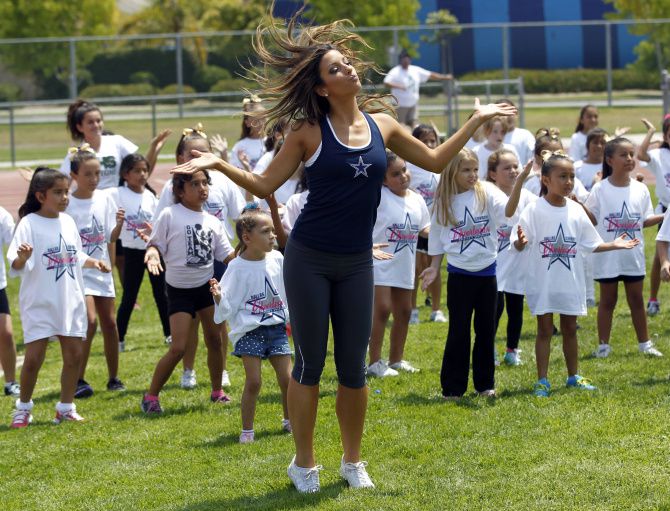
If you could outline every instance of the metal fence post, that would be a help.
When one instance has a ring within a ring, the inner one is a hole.
[[[152,137],[155,137],[157,134],[157,125],[156,104],[156,100],[152,98],[151,103],[151,108],[152,116],[151,114],[152,124]]]
[[[398,30],[394,28],[393,33],[393,61],[389,63],[391,67],[395,66],[398,62],[398,56],[400,52],[399,47],[399,37]]]
[[[177,95],[178,93],[178,106],[179,118],[183,118],[183,58],[182,37],[180,34],[176,34],[175,39],[176,65]]]
[[[453,80],[446,81],[447,95],[447,135],[450,136],[454,131],[454,125],[452,117],[453,115]]]
[[[69,39],[69,85],[70,99],[74,99],[77,97],[78,93],[77,66],[76,61],[76,43],[74,39]]]
[[[663,70],[661,74],[661,86],[663,105],[663,112],[665,116],[670,110],[670,75],[667,70]]]
[[[525,92],[524,85],[523,76],[519,76],[518,81],[519,104],[518,108],[519,116],[519,122],[521,128],[525,128]]]
[[[16,154],[14,124],[14,109],[10,105],[9,110],[9,123],[10,145],[10,157],[12,166],[16,166]]]
[[[607,79],[607,103],[608,107],[612,107],[612,89],[613,85],[612,78],[612,46],[611,27],[611,23],[605,23],[605,37],[606,57]]]
[[[506,23],[502,28],[502,46],[503,68],[503,79],[508,81],[509,77],[509,68],[510,64],[509,60],[509,27]],[[506,82],[504,85],[504,95],[507,97],[509,94],[509,87]]]

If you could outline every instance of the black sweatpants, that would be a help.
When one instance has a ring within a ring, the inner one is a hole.
[[[374,288],[371,250],[355,254],[339,254],[313,250],[289,238],[285,251],[283,273],[295,351],[295,361],[292,373],[294,379],[304,385],[318,385],[325,363],[329,330],[329,318],[332,323],[335,361],[339,384],[351,388],[361,388],[365,385],[366,355],[371,331]]]
[[[145,268],[144,260],[145,250],[134,249],[123,247],[123,252],[125,259],[125,263],[123,279],[123,295],[117,313],[117,324],[120,341],[124,341],[131,315],[143,280]],[[170,335],[165,279],[163,272],[156,276],[149,273],[150,282],[152,287],[153,295],[161,321],[164,336]]]
[[[507,325],[507,335],[506,348],[513,350],[518,348],[523,322],[523,313],[524,295],[505,292],[498,292],[496,321],[495,326],[495,332],[497,332],[500,319],[505,308],[507,309],[508,322]]]
[[[474,276],[455,273],[449,273],[447,283],[447,303],[449,314],[449,326],[441,371],[442,392],[444,396],[461,396],[466,392],[470,367],[471,327],[473,312],[474,316],[475,341],[472,353],[473,379],[475,390],[479,392],[495,388],[494,376],[495,368],[493,356],[497,297],[497,284],[495,276],[488,277]]]

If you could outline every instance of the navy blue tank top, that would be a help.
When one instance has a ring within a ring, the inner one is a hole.
[[[309,192],[307,201],[291,232],[291,237],[303,245],[316,250],[337,253],[356,253],[372,249],[372,233],[381,196],[381,188],[386,170],[386,160],[384,140],[375,122],[367,113],[363,112],[370,131],[370,142],[364,147],[352,147],[344,145],[337,139],[327,118],[321,119],[320,126],[322,139],[320,152],[313,163],[305,168]]]

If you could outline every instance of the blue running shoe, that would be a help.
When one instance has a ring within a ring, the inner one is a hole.
[[[534,396],[539,397],[549,397],[550,391],[551,386],[546,378],[542,378],[535,383],[533,387],[533,392]]]
[[[576,388],[582,390],[593,391],[598,389],[592,384],[590,380],[579,375],[574,375],[567,378],[566,382],[566,386],[570,388]]]

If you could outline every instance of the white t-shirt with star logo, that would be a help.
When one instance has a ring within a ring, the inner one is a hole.
[[[656,148],[648,152],[650,159],[648,163],[648,168],[653,172],[656,179],[656,195],[661,204],[666,207],[670,204],[670,150],[666,148]]]
[[[193,211],[180,204],[175,204],[163,210],[156,220],[149,243],[158,249],[165,262],[165,277],[168,284],[176,288],[189,289],[204,285],[213,275],[213,260],[223,261],[234,251],[230,244],[221,224],[214,216],[203,211]]]
[[[84,338],[86,333],[86,310],[84,294],[84,285],[81,268],[88,257],[82,250],[81,242],[75,221],[68,215],[62,212],[57,218],[47,218],[33,212],[22,219],[18,224],[6,255],[10,265],[9,277],[21,276],[19,303],[24,339],[24,344],[56,335]],[[11,268],[11,264],[17,257],[18,248],[23,243],[28,243],[33,247],[33,251],[24,268],[18,271]]]
[[[622,187],[613,186],[608,178],[595,184],[585,204],[597,221],[596,229],[605,242],[609,242],[624,234],[630,238],[637,238],[641,242],[631,250],[619,250],[593,254],[593,275],[595,279],[612,278],[622,275],[635,276],[641,276],[646,274],[646,262],[644,249],[643,222],[653,214],[651,198],[647,186],[633,179],[628,186]]]
[[[520,252],[510,247],[510,241],[512,230],[516,228],[521,212],[530,204],[536,201],[539,197],[522,188],[517,210],[513,216],[506,219],[504,223],[496,228],[496,232],[498,247],[496,274],[498,290],[521,295],[525,294],[524,279],[524,274],[526,267],[526,261],[527,251]]]
[[[423,169],[409,162],[405,162],[411,176],[410,183],[410,189],[416,192],[423,198],[426,205],[429,209],[432,207],[434,196],[438,186],[441,175]]]
[[[12,239],[15,226],[14,220],[9,212],[0,206],[0,290],[7,287],[7,281],[3,246],[8,246]]]
[[[427,208],[421,196],[411,190],[407,190],[407,195],[403,197],[395,194],[384,185],[381,192],[381,198],[373,231],[373,244],[381,243],[388,244],[382,251],[392,254],[393,258],[389,260],[381,260],[373,259],[374,269],[374,284],[378,286],[386,286],[407,289],[414,289],[414,284],[416,257],[416,246],[419,232],[430,226],[430,216]]]
[[[230,329],[229,334],[230,339],[234,344],[245,334],[261,326],[269,326],[289,322],[289,315],[283,278],[283,255],[279,252],[274,250],[266,254],[265,259],[258,261],[251,261],[238,256],[231,261],[220,282],[222,294],[220,303],[215,305],[214,319],[217,324],[227,320]]]
[[[502,191],[489,182],[480,182],[486,192],[486,204],[482,206],[478,204],[474,190],[452,196],[452,213],[458,224],[443,225],[438,222],[437,209],[441,206],[435,202],[431,219],[431,226],[428,241],[428,255],[447,254],[448,264],[469,272],[477,272],[492,265],[496,259],[498,243],[497,244],[496,227],[505,223],[505,209],[508,199]]]
[[[112,232],[115,226],[115,217],[117,210],[116,204],[108,193],[96,189],[91,199],[79,199],[70,194],[69,204],[65,212],[72,217],[75,222],[81,238],[82,250],[90,257],[104,261],[111,266],[108,248]],[[103,273],[95,269],[89,268],[82,270],[85,288],[85,294],[91,296],[115,297],[115,291],[112,273]]]
[[[145,229],[148,224],[152,224],[155,217],[155,212],[158,204],[158,200],[155,195],[146,189],[142,193],[138,193],[125,186],[119,186],[116,196],[117,207],[125,210],[125,218],[120,237],[123,247],[131,249],[142,250],[146,250],[146,244],[139,235],[138,230]]]
[[[522,210],[519,223],[528,241],[524,251],[528,252],[524,275],[527,302],[532,315],[551,313],[579,316],[586,315],[586,304],[583,253],[592,253],[603,241],[581,206],[572,200],[567,200],[565,206],[560,207],[552,206],[543,197]],[[512,229],[510,244],[518,238],[516,229]]]

